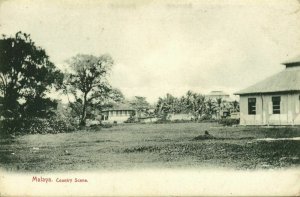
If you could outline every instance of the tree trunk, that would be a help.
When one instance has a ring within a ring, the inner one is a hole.
[[[84,94],[83,107],[81,116],[80,125],[81,126],[85,126],[86,124],[86,107],[87,93]]]

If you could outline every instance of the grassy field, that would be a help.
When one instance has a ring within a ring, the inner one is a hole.
[[[300,137],[300,127],[265,128],[257,127],[223,127],[215,123],[177,123],[175,124],[144,124],[136,125],[132,124],[118,125],[111,128],[102,129],[98,131],[81,131],[70,133],[20,136],[13,139],[0,139],[0,166],[6,170],[11,171],[32,171],[36,172],[108,169],[161,168],[220,167],[239,169],[250,169],[273,168],[292,167],[299,166],[300,162],[300,140],[284,140],[272,141],[256,140],[263,138],[281,138]],[[196,136],[204,134],[205,129],[217,139],[203,140],[193,140]]]

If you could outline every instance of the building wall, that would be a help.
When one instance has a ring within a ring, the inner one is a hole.
[[[178,114],[170,114],[170,115],[169,119],[172,120],[190,120],[194,117],[193,116],[189,114],[185,114],[182,113]]]
[[[158,120],[158,118],[152,117],[153,118],[148,118],[140,119],[140,122],[147,123],[149,123],[154,122]]]
[[[299,94],[275,94],[271,95],[264,95],[244,96],[240,96],[240,124],[243,125],[289,125],[300,124],[300,113]],[[273,114],[272,97],[275,96],[281,96],[280,109],[280,114]],[[256,115],[248,115],[248,98],[256,98]]]
[[[113,111],[108,111],[103,113],[103,116],[107,118],[103,118],[105,119],[101,121],[104,123],[113,123],[115,122],[120,123],[124,123],[127,119],[128,121],[128,119],[133,112],[132,110],[117,110]]]

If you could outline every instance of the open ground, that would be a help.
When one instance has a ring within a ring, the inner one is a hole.
[[[123,169],[156,168],[190,168],[205,167],[243,169],[253,169],[298,167],[300,163],[300,140],[288,140],[300,136],[300,127],[245,127],[241,126],[231,127],[224,127],[214,123],[174,123],[172,124],[125,124],[94,131],[79,131],[71,133],[51,134],[41,134],[18,136],[13,139],[0,139],[0,164],[3,169],[10,171],[49,172],[54,171],[70,171],[104,169],[110,170]],[[203,135],[206,129],[216,139],[194,140],[195,136]],[[274,138],[280,140],[260,140],[266,138]]]

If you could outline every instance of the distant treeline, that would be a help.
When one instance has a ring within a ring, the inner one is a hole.
[[[239,104],[237,101],[233,101],[229,102],[222,98],[212,98],[208,96],[190,91],[188,91],[185,95],[178,98],[168,94],[164,98],[159,98],[155,110],[156,114],[163,119],[166,119],[167,115],[170,114],[187,113],[192,115],[196,121],[200,119],[211,119],[213,118],[218,119],[222,116],[221,112],[225,111],[230,112],[235,112],[239,111]]]

